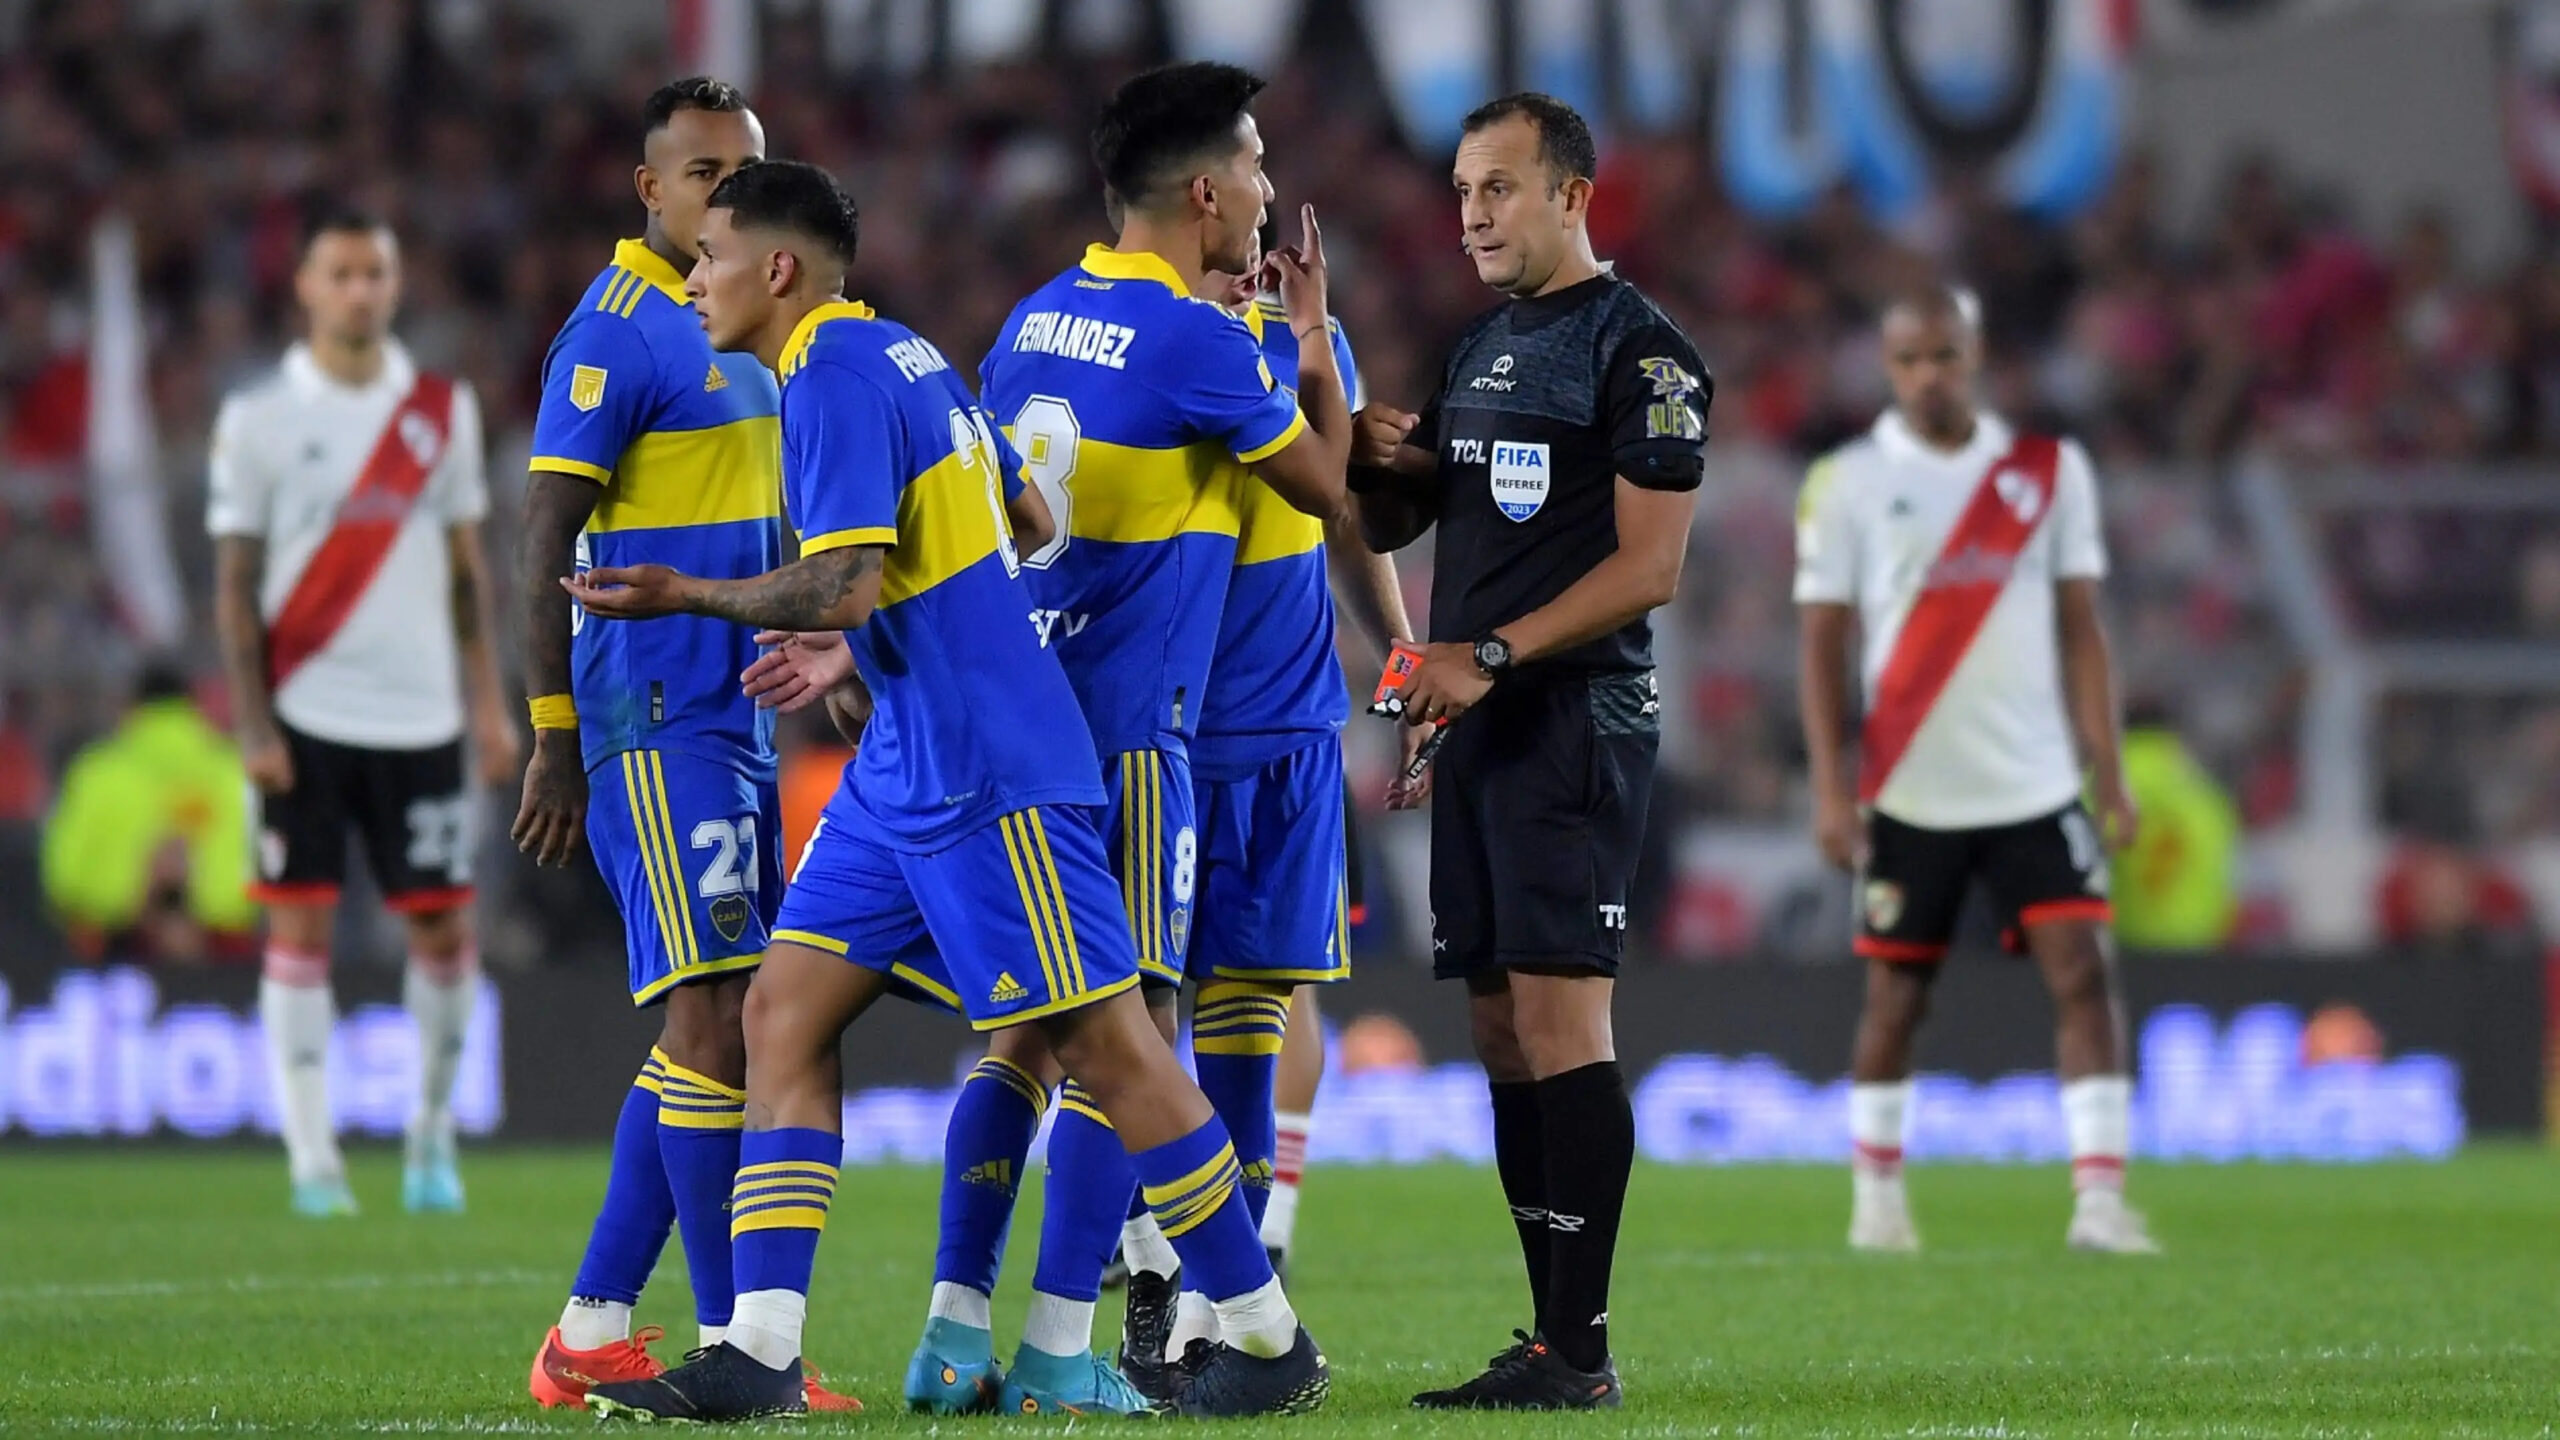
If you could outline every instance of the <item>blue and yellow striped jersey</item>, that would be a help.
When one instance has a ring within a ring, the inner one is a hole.
[[[887,546],[880,602],[867,623],[847,637],[876,707],[848,777],[852,795],[891,845],[923,850],[1028,805],[1103,803],[1097,754],[1066,677],[1025,620],[1030,608],[1004,507],[1017,460],[941,353],[916,334],[854,302],[836,302],[805,316],[781,355],[784,491],[804,556],[852,545]]]
[[[1239,500],[1252,463],[1285,448],[1306,426],[1292,393],[1279,387],[1245,323],[1213,303],[1193,298],[1171,266],[1154,254],[1122,254],[1097,244],[1081,262],[1017,306],[981,369],[986,406],[1000,419],[1062,528],[1058,540],[1023,558],[1039,634],[1060,659],[1104,754],[1147,748],[1184,752],[1198,722],[1235,553]]]
[[[1296,510],[1258,477],[1243,483],[1237,557],[1217,638],[1209,686],[1192,746],[1195,775],[1208,780],[1236,779],[1341,727],[1349,716],[1348,691],[1335,650],[1335,622],[1321,522]],[[1261,300],[1244,317],[1279,385],[1295,391],[1299,347],[1275,301]],[[1357,367],[1338,320],[1330,331],[1336,362],[1354,410],[1362,399]]]
[[[772,376],[749,355],[719,355],[711,349],[674,269],[639,240],[624,240],[556,337],[545,359],[530,468],[584,477],[605,487],[577,550],[579,568],[659,563],[710,579],[761,575],[782,563],[778,392]],[[573,611],[572,684],[589,769],[630,748],[663,748],[731,764],[762,779],[774,773],[773,718],[741,693],[739,674],[757,657],[751,629],[695,615],[597,625]]]

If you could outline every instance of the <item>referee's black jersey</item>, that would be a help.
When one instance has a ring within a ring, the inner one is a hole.
[[[1549,602],[1616,550],[1615,495],[1618,476],[1647,488],[1684,491],[1700,484],[1712,383],[1692,342],[1637,288],[1606,273],[1560,291],[1503,304],[1477,321],[1460,339],[1411,439],[1438,456],[1438,530],[1431,609],[1434,639],[1471,642]],[[1650,622],[1641,616],[1618,631],[1537,663],[1540,670],[1642,670],[1652,665]]]

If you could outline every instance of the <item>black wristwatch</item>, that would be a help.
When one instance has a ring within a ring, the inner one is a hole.
[[[1474,642],[1473,650],[1474,663],[1488,678],[1499,678],[1513,665],[1513,651],[1509,642],[1497,635],[1490,634]]]

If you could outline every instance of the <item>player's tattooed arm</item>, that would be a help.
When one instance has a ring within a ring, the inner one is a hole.
[[[851,630],[866,623],[879,598],[886,550],[878,545],[851,545],[823,551],[757,577],[734,580],[707,580],[657,565],[595,569],[558,583],[593,616],[608,619],[644,619],[686,612],[766,629],[800,631]]]
[[[274,714],[267,673],[267,632],[260,599],[266,548],[263,540],[241,535],[221,535],[215,540],[215,621],[218,645],[235,715],[235,732],[249,777],[262,792],[283,793],[293,789],[291,757]]]
[[[550,579],[574,568],[577,542],[602,494],[600,486],[583,478],[553,471],[534,471],[529,479],[518,551],[520,649],[527,695],[539,697],[571,693],[572,601]],[[587,795],[586,774],[577,727],[537,729],[511,838],[538,863],[566,864],[583,830]]]

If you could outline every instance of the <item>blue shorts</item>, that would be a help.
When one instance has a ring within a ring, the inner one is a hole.
[[[1124,913],[1135,944],[1140,975],[1149,983],[1177,987],[1183,982],[1187,949],[1193,927],[1197,845],[1193,780],[1187,756],[1143,748],[1104,758],[1103,769],[1107,801],[1101,819],[1112,874],[1119,883]]]
[[[633,749],[607,758],[592,769],[586,827],[589,846],[624,919],[630,991],[635,1004],[647,1005],[688,980],[754,968],[767,948],[770,923],[783,895],[778,789],[723,764],[671,751]]]
[[[840,788],[827,807],[799,863],[774,925],[774,939],[823,949],[889,976],[901,991],[963,1013],[977,1029],[991,1030],[1087,1005],[1138,984],[1136,958],[1091,806],[1036,806],[1007,814],[927,854],[892,847],[862,811],[849,788]]]
[[[1189,974],[1195,979],[1255,980],[1276,983],[1323,983],[1348,977],[1350,963],[1342,749],[1338,738],[1330,737],[1279,757],[1237,780],[1199,781],[1199,919],[1189,952]]]

